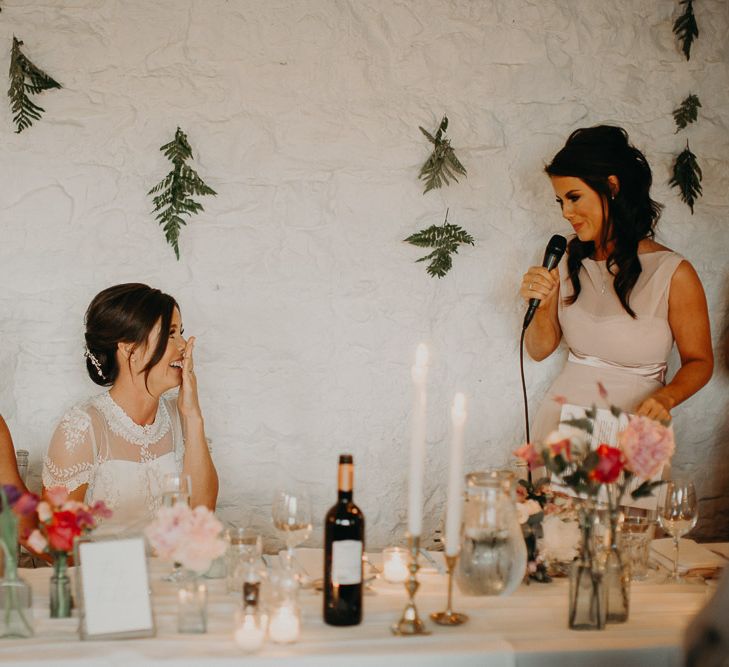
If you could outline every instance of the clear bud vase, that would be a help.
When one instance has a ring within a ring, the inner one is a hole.
[[[197,574],[191,571],[186,571],[182,579],[178,584],[178,632],[186,634],[203,634],[207,632],[207,588],[205,583],[201,581]]]
[[[594,508],[589,504],[579,510],[579,518],[581,533],[580,555],[573,562],[570,570],[569,605],[568,625],[570,629],[581,630],[599,630],[604,629],[606,622],[606,595],[602,569],[596,556],[593,533],[594,527]]]
[[[627,621],[629,616],[630,588],[630,563],[621,550],[622,514],[619,510],[614,509],[610,511],[610,545],[606,553],[604,578],[607,602],[607,614],[606,619],[608,623],[622,623]]]
[[[53,573],[50,579],[50,618],[67,618],[71,616],[72,602],[70,583],[70,579],[68,575],[68,554],[64,552],[58,552],[54,554]]]
[[[13,554],[4,541],[0,540],[0,553],[4,553],[4,575],[0,583],[0,638],[28,638],[33,636],[32,613],[32,598],[30,586],[17,575],[17,563]]]

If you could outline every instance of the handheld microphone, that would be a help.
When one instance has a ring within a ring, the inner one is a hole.
[[[564,236],[558,235],[553,235],[550,240],[545,251],[542,267],[543,266],[550,272],[560,261],[566,250],[567,242]],[[542,299],[534,298],[530,299],[528,309],[525,315],[523,323],[523,331],[529,326]]]

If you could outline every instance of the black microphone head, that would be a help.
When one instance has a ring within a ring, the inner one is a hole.
[[[545,251],[543,265],[550,270],[554,268],[560,261],[566,250],[567,244],[566,238],[562,235],[555,234],[551,238]]]

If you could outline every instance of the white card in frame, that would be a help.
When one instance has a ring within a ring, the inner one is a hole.
[[[151,599],[144,538],[140,536],[127,536],[120,539],[103,539],[85,538],[77,541],[74,551],[77,566],[76,585],[77,601],[80,615],[79,632],[81,639],[107,639],[145,637],[154,636],[155,630]]]

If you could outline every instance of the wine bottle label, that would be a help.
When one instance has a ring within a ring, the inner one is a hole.
[[[332,583],[339,585],[347,585],[360,584],[362,580],[362,542],[357,540],[341,540],[332,542],[332,569],[331,571]]]

